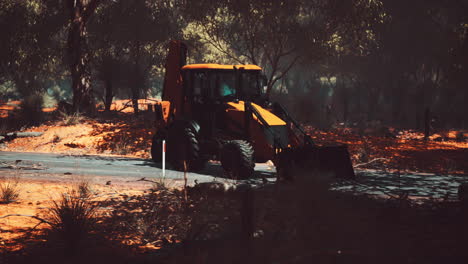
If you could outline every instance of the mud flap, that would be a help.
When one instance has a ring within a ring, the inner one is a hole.
[[[298,148],[284,150],[278,154],[277,163],[278,164],[277,168],[279,177],[288,180],[292,180],[293,178],[291,171],[295,169],[310,171],[328,172],[333,173],[336,178],[349,179],[354,179],[355,175],[348,150],[346,145],[319,146],[315,145],[306,145],[306,146]]]

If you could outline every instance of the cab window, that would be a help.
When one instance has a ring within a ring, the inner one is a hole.
[[[205,72],[194,72],[193,75],[193,95],[201,95],[202,93],[203,87],[207,85],[207,77]]]
[[[236,84],[235,75],[233,72],[229,72],[223,73],[222,72],[218,74],[218,88],[219,94],[222,98],[223,97],[234,95],[235,97],[236,93]]]

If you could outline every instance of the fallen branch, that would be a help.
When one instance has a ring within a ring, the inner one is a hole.
[[[370,161],[365,163],[361,163],[354,166],[354,168],[355,168],[371,164],[371,163],[381,160],[389,160],[385,158],[376,158]]]
[[[41,221],[41,223],[46,223],[50,225],[52,225],[52,223],[42,218],[32,215],[15,214],[8,214],[10,215],[1,216],[0,219],[1,219],[14,216],[23,217],[30,217],[35,219]]]
[[[159,183],[159,182],[151,180],[146,179],[146,177],[144,177],[138,180],[125,181],[127,182],[142,181],[150,182],[153,183],[157,183],[155,184]]]
[[[4,142],[5,141],[9,141],[17,138],[28,137],[38,137],[43,135],[43,132],[12,132],[6,134],[0,135],[0,143]]]
[[[16,135],[16,137],[38,137],[43,135],[45,133],[41,132],[16,132],[12,133],[8,133],[7,135],[12,134]]]

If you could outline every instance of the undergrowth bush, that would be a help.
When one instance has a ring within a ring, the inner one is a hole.
[[[4,177],[0,179],[0,203],[7,204],[16,201],[19,197],[20,193],[19,182],[19,178],[17,177]]]
[[[50,230],[50,234],[58,239],[65,246],[65,250],[69,253],[75,253],[79,246],[88,236],[93,229],[96,222],[96,213],[97,205],[86,199],[79,198],[75,191],[70,194],[62,194],[61,199],[53,201],[53,205],[49,210],[46,218],[51,228]]]
[[[104,229],[111,228],[110,232],[114,232],[113,237],[116,238],[132,237],[132,242],[140,245],[144,245],[148,244],[159,245],[170,242],[181,241],[185,238],[190,221],[190,216],[187,214],[182,192],[177,190],[171,190],[162,186],[158,186],[157,189],[152,189],[148,195],[125,197],[123,202],[110,202],[109,206],[114,208],[110,217],[104,220]]]

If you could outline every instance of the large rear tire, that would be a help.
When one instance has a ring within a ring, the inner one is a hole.
[[[254,159],[254,153],[253,148],[249,142],[242,140],[232,140],[225,143],[221,149],[220,155],[220,159],[222,166],[227,173],[231,178],[238,179],[245,179],[249,178],[253,175],[254,171],[255,164]]]
[[[181,121],[179,122],[175,121],[168,130],[167,145],[167,153],[168,161],[178,170],[184,171],[184,162],[186,160],[187,170],[192,171],[198,171],[204,168],[206,160],[202,155],[198,138],[197,128],[193,126],[194,122],[187,122]]]

